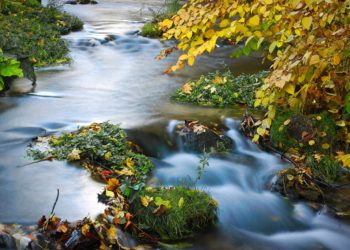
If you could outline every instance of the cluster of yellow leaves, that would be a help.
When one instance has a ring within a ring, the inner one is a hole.
[[[179,41],[177,48],[183,52],[175,66],[169,67],[168,72],[177,70],[187,65],[193,65],[197,56],[215,50],[218,40],[226,40],[233,45],[244,44],[241,54],[247,55],[253,50],[262,50],[265,59],[272,60],[271,73],[267,78],[264,85],[256,92],[256,99],[255,106],[265,106],[268,111],[253,140],[258,141],[259,137],[268,135],[271,124],[276,112],[276,107],[283,107],[300,110],[307,114],[324,110],[328,110],[342,127],[344,135],[348,134],[348,124],[341,123],[344,119],[344,108],[348,103],[350,111],[350,98],[345,99],[350,90],[350,0],[220,0],[214,1],[192,0],[172,18],[160,23],[164,32],[164,39],[175,39]],[[342,162],[347,165],[347,161]]]

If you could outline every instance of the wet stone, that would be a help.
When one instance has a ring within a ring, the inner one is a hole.
[[[178,126],[177,131],[181,146],[182,149],[186,151],[197,152],[213,152],[211,151],[222,152],[231,149],[233,145],[233,141],[229,137],[211,129],[204,125],[196,121],[185,121],[185,124],[181,126]]]

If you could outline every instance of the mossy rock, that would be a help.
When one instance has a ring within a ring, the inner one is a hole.
[[[167,188],[164,187],[160,188],[146,188],[142,196],[131,204],[132,212],[137,215],[137,221],[139,226],[143,229],[158,236],[162,240],[179,240],[192,237],[197,233],[199,233],[215,225],[217,218],[217,204],[206,192],[185,187],[173,187]]]
[[[270,133],[273,146],[282,150],[286,151],[291,148],[297,148],[303,152],[309,153],[318,152],[328,154],[332,152],[337,135],[337,127],[335,122],[329,113],[325,112],[318,114],[304,115],[295,111],[290,111],[278,110],[272,123]]]

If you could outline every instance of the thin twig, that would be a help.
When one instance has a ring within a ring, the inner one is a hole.
[[[52,208],[50,215],[53,215],[57,202],[59,198],[59,189],[57,189],[57,194],[56,199]]]
[[[46,158],[42,159],[32,162],[29,163],[21,166],[16,166],[21,168],[22,167],[23,167],[31,165],[45,161],[52,161],[53,157],[54,156],[49,156]]]

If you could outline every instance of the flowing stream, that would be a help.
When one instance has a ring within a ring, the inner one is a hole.
[[[209,165],[196,186],[209,192],[219,204],[219,223],[216,229],[194,240],[194,248],[201,249],[350,249],[350,226],[331,218],[322,212],[315,212],[304,202],[293,203],[275,193],[270,192],[268,187],[277,171],[288,166],[275,155],[263,152],[238,133],[239,120],[243,111],[240,107],[233,109],[217,109],[175,104],[169,101],[169,95],[184,82],[198,78],[201,74],[228,66],[235,74],[255,72],[265,67],[259,58],[252,57],[235,60],[227,58],[229,48],[219,48],[215,54],[201,57],[195,67],[187,68],[170,76],[161,74],[167,66],[176,61],[174,56],[161,61],[154,60],[156,55],[171,44],[138,36],[136,32],[150,16],[149,8],[158,9],[163,0],[100,0],[98,5],[86,5],[64,6],[66,10],[82,18],[85,23],[84,30],[65,36],[70,45],[73,62],[68,66],[49,67],[38,70],[38,84],[34,91],[26,80],[17,80],[8,96],[0,98],[0,223],[12,223],[33,224],[44,214],[49,214],[56,195],[56,188],[60,189],[61,195],[55,211],[58,216],[72,221],[88,216],[95,216],[105,208],[97,202],[97,193],[102,190],[103,184],[94,181],[85,169],[63,162],[46,162],[25,166],[31,160],[26,158],[26,147],[33,137],[72,130],[92,122],[109,121],[121,124],[151,156],[156,166],[152,181],[158,184],[169,185],[196,178],[200,156],[181,151],[181,144],[170,148],[166,141],[173,136],[174,126],[180,121],[187,119],[216,123],[226,128],[226,133],[235,142],[232,151],[226,156],[209,158]]]

